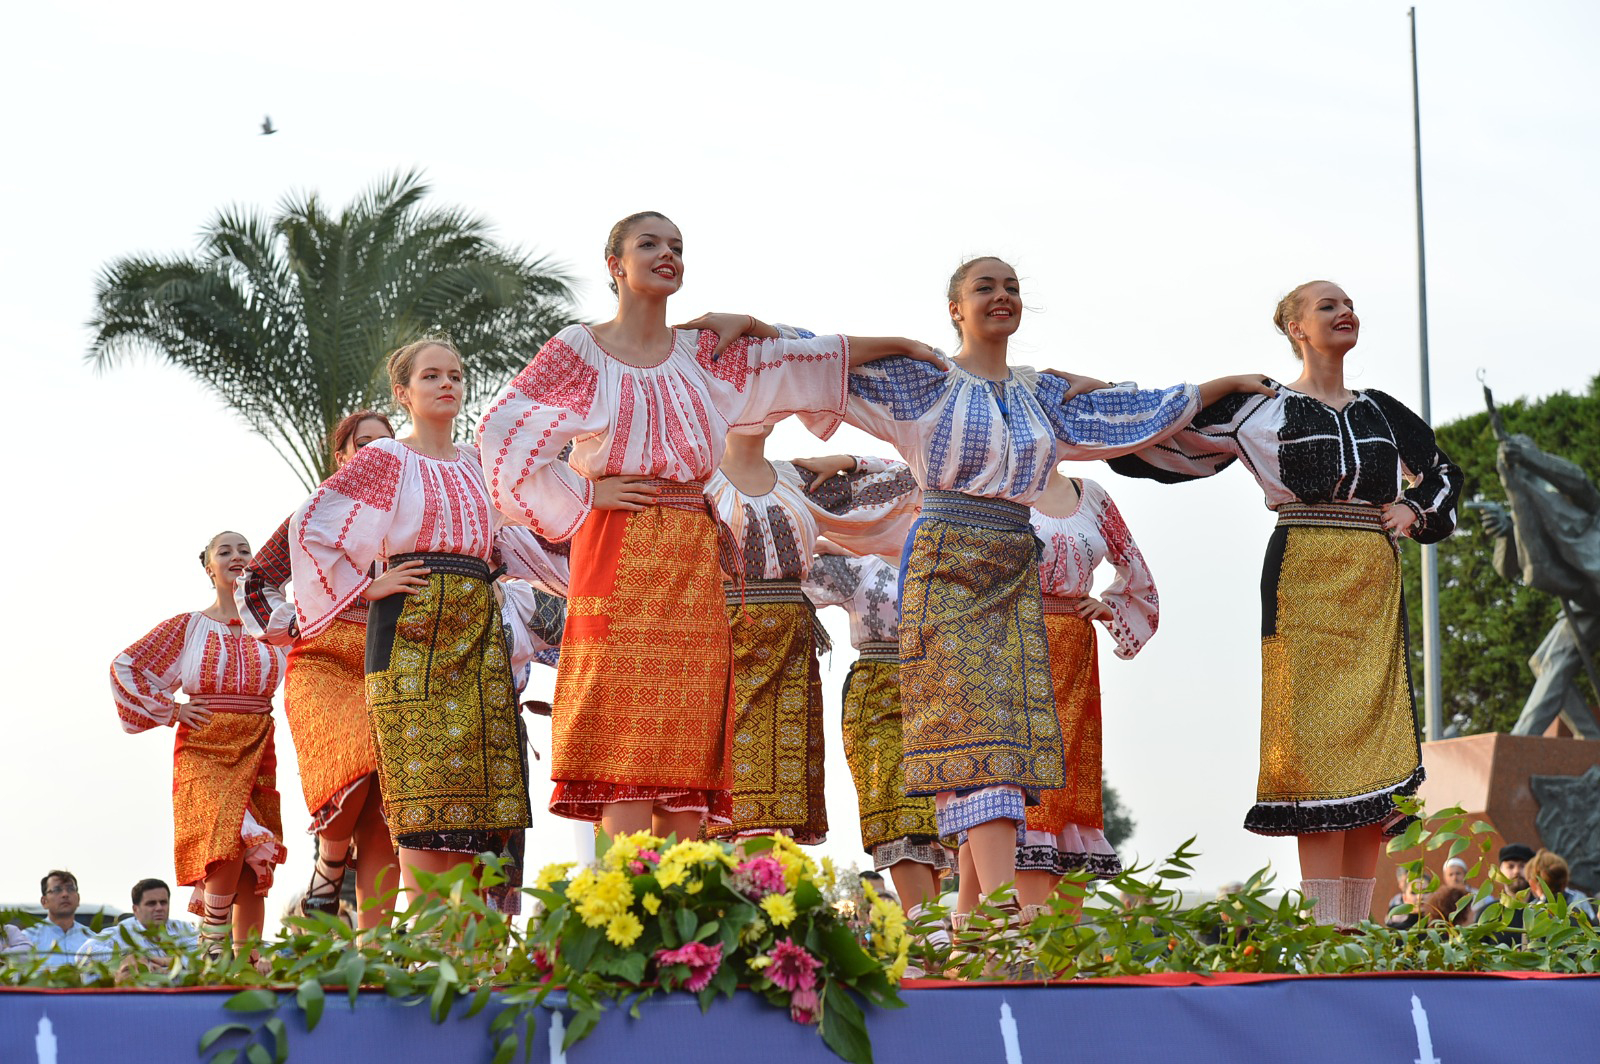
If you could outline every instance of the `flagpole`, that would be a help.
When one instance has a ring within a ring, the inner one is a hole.
[[[1410,25],[1412,70],[1419,325],[1421,416],[1425,423],[1432,424],[1423,203],[1420,104],[1415,6],[1408,10]],[[1442,738],[1442,714],[1440,626],[1438,596],[1438,573],[1436,545],[1421,545],[1424,672],[1424,694],[1426,737],[1430,741]]]

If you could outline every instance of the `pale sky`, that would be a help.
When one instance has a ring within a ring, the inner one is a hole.
[[[1343,283],[1364,319],[1363,341],[1348,361],[1349,383],[1419,402],[1409,36],[1404,2],[895,3],[711,4],[310,4],[33,4],[7,14],[0,307],[16,360],[13,436],[32,456],[14,469],[3,544],[11,565],[0,669],[9,701],[0,784],[0,904],[35,900],[38,876],[59,865],[78,873],[86,902],[126,903],[133,880],[171,874],[170,731],[123,735],[107,687],[109,659],[164,618],[208,604],[195,552],[223,527],[261,542],[304,497],[289,467],[191,380],[152,361],[96,376],[84,364],[95,273],[119,254],[191,250],[201,225],[228,203],[269,209],[290,189],[316,189],[334,206],[395,169],[425,167],[438,204],[462,205],[495,221],[504,239],[565,261],[581,281],[584,320],[611,316],[600,251],[611,222],[641,208],[669,213],[687,237],[686,283],[672,314],[724,309],[829,331],[904,334],[951,347],[943,295],[947,275],[968,254],[999,253],[1019,268],[1028,307],[1012,360],[1158,385],[1250,370],[1291,378],[1298,370],[1269,316],[1283,291],[1314,276]],[[1435,421],[1479,410],[1478,368],[1505,399],[1583,388],[1600,365],[1587,325],[1600,277],[1600,144],[1600,9],[1589,3],[1432,1],[1419,10]],[[1139,823],[1125,860],[1157,858],[1198,834],[1198,890],[1270,863],[1295,880],[1293,841],[1259,839],[1239,827],[1254,794],[1259,726],[1258,569],[1272,520],[1243,470],[1182,488],[1127,481],[1098,466],[1070,466],[1111,489],[1152,566],[1163,602],[1160,632],[1134,662],[1115,660],[1101,639],[1107,772]],[[829,855],[861,861],[854,795],[838,739],[838,688],[851,656],[842,613],[824,612],[839,648],[827,664]],[[279,715],[278,748],[289,857],[267,909],[272,915],[308,877],[311,847],[289,732]],[[790,422],[772,437],[773,457],[887,449],[847,429],[826,444]],[[568,858],[571,825],[540,813],[528,843],[532,863]],[[533,764],[536,807],[548,798],[547,762]],[[282,132],[256,134],[265,113]]]

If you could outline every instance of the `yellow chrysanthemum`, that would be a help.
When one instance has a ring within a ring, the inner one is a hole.
[[[566,893],[569,900],[575,904],[584,900],[593,888],[595,879],[592,868],[585,866],[578,871],[571,879],[568,885]]]
[[[797,913],[792,892],[783,894],[769,894],[761,900],[760,905],[775,926],[782,927],[789,925],[797,917]]]
[[[657,895],[653,893],[646,893],[641,900],[642,907],[651,915],[656,915],[659,911],[661,904],[661,898]]]
[[[662,889],[669,889],[684,882],[687,877],[687,870],[680,864],[674,863],[670,865],[663,862],[656,874],[656,878]]]
[[[821,870],[823,883],[828,890],[835,889],[837,881],[835,865],[830,857],[824,856],[821,860]]]
[[[903,976],[908,964],[908,949],[906,943],[902,943],[901,947],[894,961],[890,966],[887,972],[888,977],[891,981],[898,982]]]
[[[631,946],[638,938],[643,930],[643,925],[633,913],[625,911],[612,917],[606,927],[606,938],[617,946],[625,948]]]
[[[771,965],[771,958],[765,954],[760,954],[751,958],[748,962],[748,967],[753,971],[760,971]]]
[[[556,864],[548,864],[539,872],[534,882],[535,889],[544,890],[550,890],[557,883],[568,878],[571,871],[576,865],[572,862]]]
[[[692,895],[700,893],[704,886],[703,882],[697,879],[687,885],[685,889],[686,893]]]
[[[741,928],[739,937],[741,945],[758,942],[767,931],[769,926],[766,921],[757,916],[751,919]]]

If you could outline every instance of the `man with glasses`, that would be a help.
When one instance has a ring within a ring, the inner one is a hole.
[[[75,915],[79,905],[78,882],[70,872],[52,869],[41,881],[41,905],[46,910],[47,919],[26,930],[35,955],[43,955],[47,969],[73,963],[79,951],[94,936],[90,929],[76,921]]]

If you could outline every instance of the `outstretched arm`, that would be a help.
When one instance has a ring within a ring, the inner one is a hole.
[[[717,334],[718,341],[713,351],[713,360],[719,360],[729,347],[743,335],[761,339],[774,339],[783,336],[779,329],[748,314],[708,313],[674,327],[686,329],[708,330]],[[845,335],[849,348],[849,365],[853,368],[882,358],[900,355],[945,368],[944,358],[929,345],[902,337],[864,337]]]

